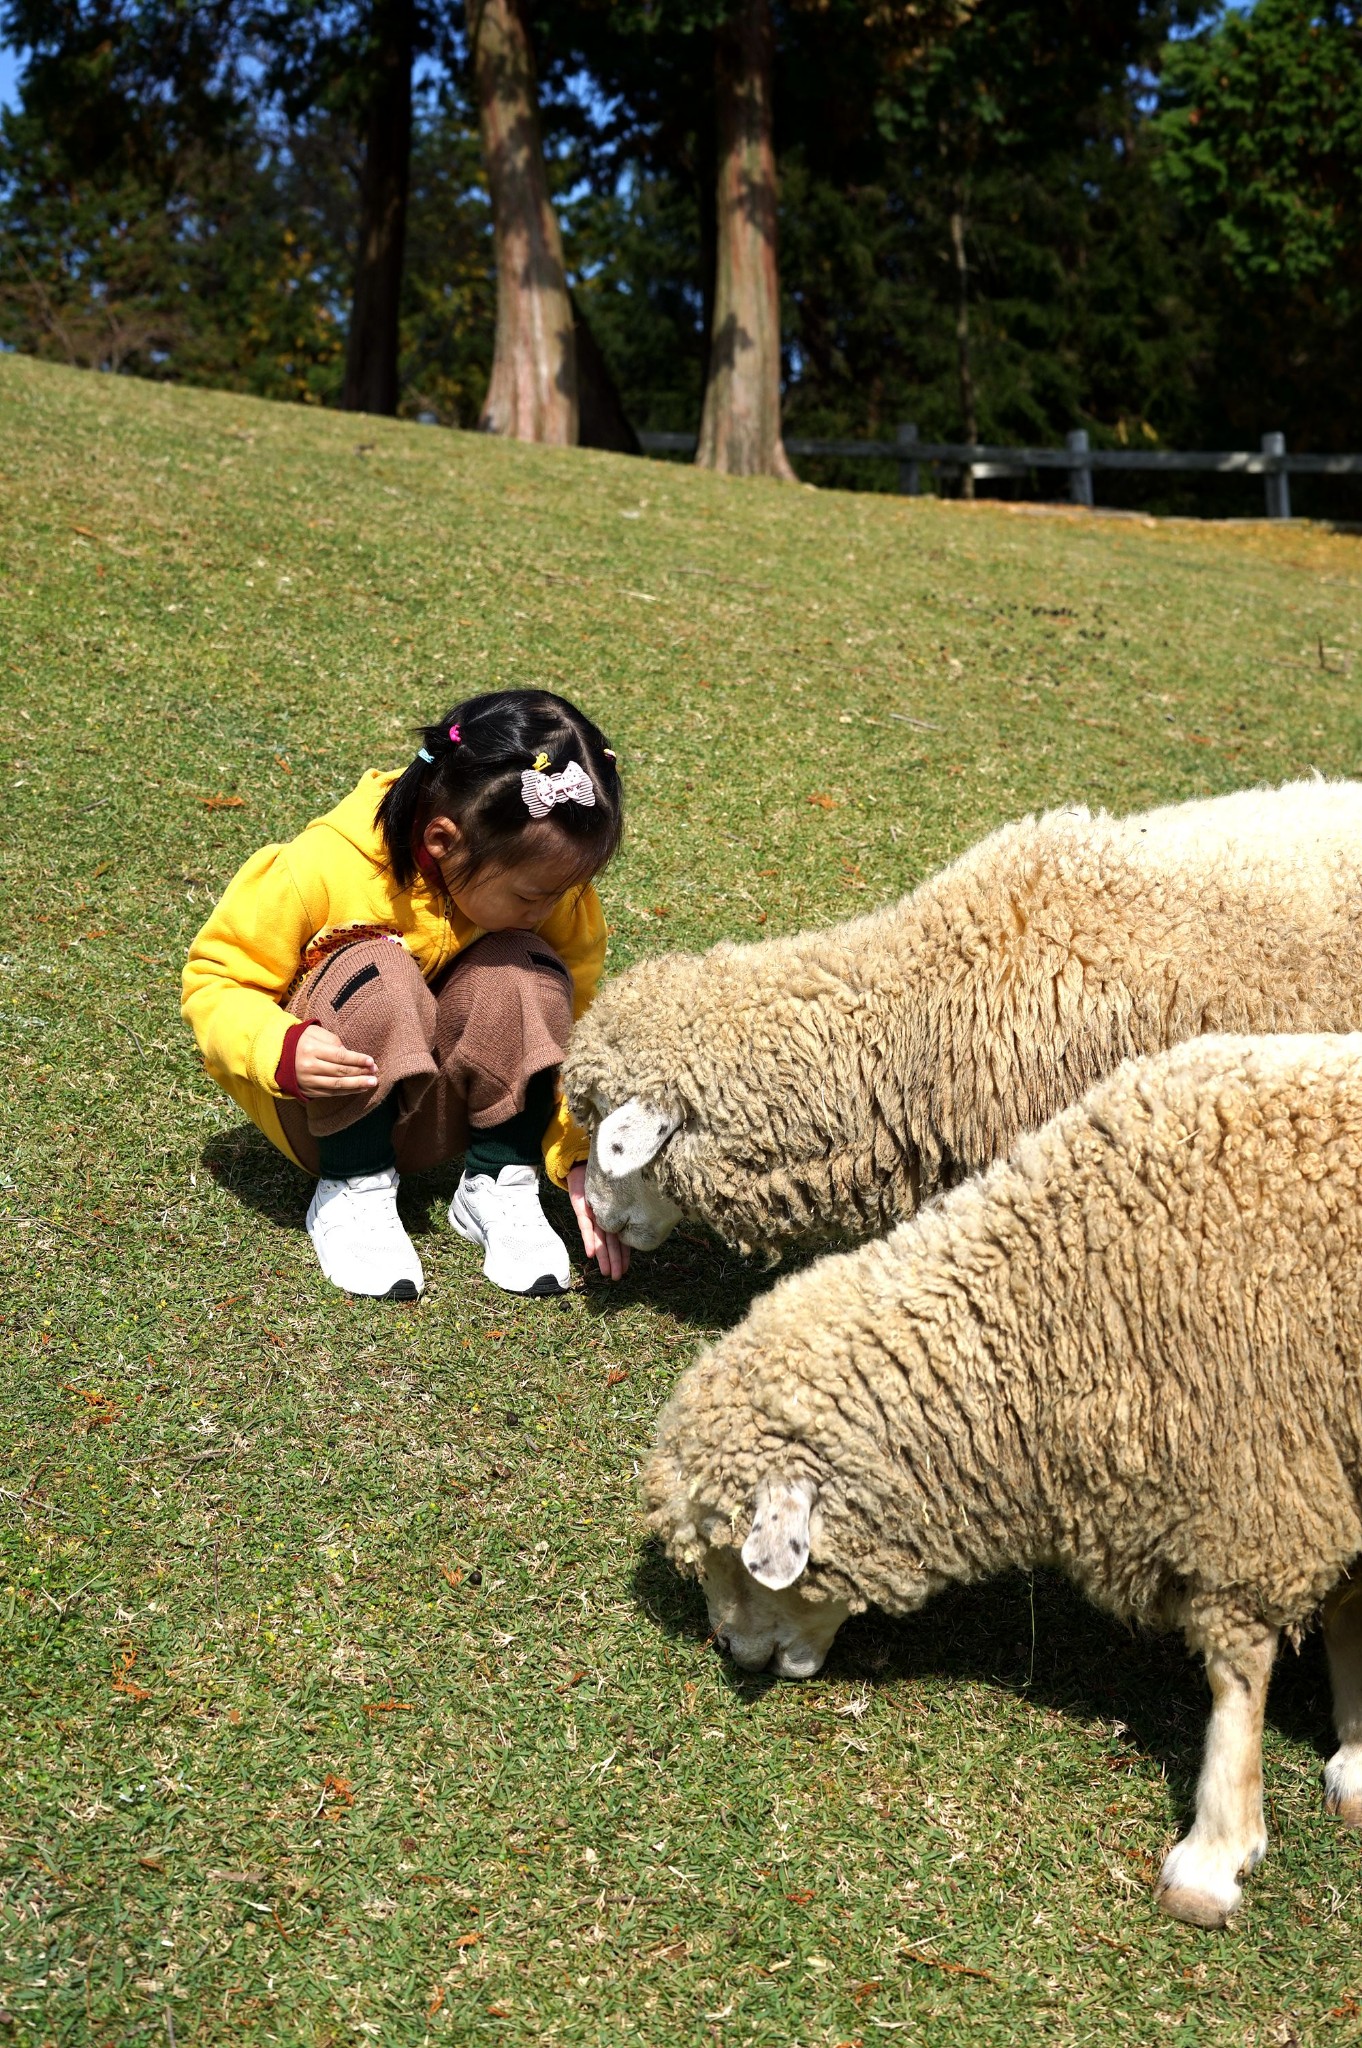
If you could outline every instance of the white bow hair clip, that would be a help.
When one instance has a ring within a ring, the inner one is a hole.
[[[521,776],[522,797],[531,816],[536,819],[544,819],[555,805],[572,801],[590,809],[596,802],[596,792],[593,782],[578,762],[570,761],[564,769],[554,774],[544,773],[535,768],[526,769]]]

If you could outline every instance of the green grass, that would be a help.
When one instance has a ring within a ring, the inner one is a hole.
[[[1319,1777],[1329,1704],[1317,1637],[1278,1673],[1267,1744],[1273,1849],[1231,1934],[1211,1937],[1160,1919],[1148,1883],[1195,1783],[1203,1684],[1178,1643],[1124,1633],[1055,1581],[1015,1579],[940,1601],[912,1626],[860,1620],[808,1686],[740,1678],[706,1645],[703,1608],[644,1541],[633,1476],[660,1401],[706,1334],[731,1324],[770,1277],[695,1237],[641,1260],[626,1285],[528,1305],[492,1293],[440,1220],[451,1174],[403,1190],[432,1284],[415,1308],[345,1302],[319,1280],[302,1227],[306,1187],[202,1077],[176,1005],[187,942],[237,863],[329,806],[366,767],[405,760],[411,722],[486,684],[548,683],[605,723],[628,781],[630,843],[605,890],[615,966],[667,946],[773,933],[884,901],[1009,814],[1072,797],[1126,807],[1300,773],[1362,771],[1362,542],[1314,529],[1217,528],[831,495],[74,374],[0,359],[0,701],[5,747],[1,1414],[0,2043],[188,2043],[955,2043],[1342,2043],[1362,2039],[1360,1847],[1322,1816]]]

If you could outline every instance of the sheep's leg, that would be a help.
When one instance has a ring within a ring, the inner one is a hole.
[[[1362,1578],[1344,1581],[1329,1597],[1324,1607],[1324,1631],[1331,1678],[1335,1723],[1340,1745],[1325,1769],[1326,1808],[1347,1826],[1362,1827]]]
[[[1267,1688],[1277,1643],[1275,1630],[1230,1651],[1207,1650],[1205,1662],[1213,1699],[1193,1827],[1165,1858],[1156,1889],[1157,1902],[1173,1917],[1204,1927],[1222,1927],[1242,1899],[1238,1878],[1259,1863],[1268,1845],[1262,1809],[1261,1743]]]

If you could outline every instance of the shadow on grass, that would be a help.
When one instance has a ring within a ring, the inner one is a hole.
[[[773,1267],[760,1259],[745,1257],[709,1233],[679,1231],[653,1252],[632,1252],[630,1270],[624,1281],[593,1292],[603,1307],[644,1305],[682,1325],[705,1331],[724,1331],[742,1320],[756,1300],[783,1278],[820,1255],[817,1251],[787,1256]],[[553,1222],[576,1248],[578,1231],[565,1195],[548,1188],[544,1205]]]
[[[951,1679],[991,1685],[1080,1721],[1112,1724],[1112,1752],[1148,1755],[1162,1768],[1185,1820],[1190,1818],[1210,1702],[1201,1660],[1188,1653],[1181,1637],[1131,1629],[1093,1607],[1059,1574],[1039,1570],[1032,1580],[1018,1572],[940,1594],[916,1617],[895,1619],[873,1611],[846,1622],[819,1677],[880,1689]],[[1331,1698],[1322,1638],[1317,1630],[1307,1636],[1299,1655],[1284,1645],[1275,1668],[1268,1709],[1268,1723],[1290,1741],[1313,1746],[1321,1757],[1332,1752]],[[671,1635],[702,1644],[710,1633],[702,1591],[674,1571],[656,1542],[639,1551],[632,1582],[633,1597],[658,1626]],[[724,1658],[725,1677],[735,1693],[755,1706],[781,1679],[743,1672]]]
[[[741,1320],[757,1297],[794,1266],[790,1260],[775,1270],[740,1256],[714,1238],[678,1234],[655,1253],[634,1254],[629,1274],[615,1285],[597,1279],[594,1264],[589,1269],[588,1289],[593,1309],[605,1315],[642,1303],[681,1324],[701,1329],[727,1328]],[[314,1180],[288,1160],[251,1124],[214,1134],[201,1149],[200,1164],[228,1194],[277,1228],[301,1232]],[[446,1230],[446,1211],[461,1174],[461,1161],[403,1178],[399,1199],[401,1217],[414,1240]],[[567,1195],[545,1182],[544,1211],[581,1265],[580,1235]]]
[[[287,1160],[253,1125],[246,1124],[215,1135],[203,1147],[199,1161],[225,1191],[277,1228],[302,1231],[315,1178]],[[445,1227],[445,1213],[459,1178],[458,1165],[449,1165],[403,1179],[398,1204],[404,1222],[413,1238],[425,1237]]]

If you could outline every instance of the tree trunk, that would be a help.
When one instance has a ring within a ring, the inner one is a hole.
[[[414,0],[375,0],[371,21],[372,43],[368,64],[371,87],[363,115],[359,242],[342,396],[344,409],[394,415],[398,405],[399,313],[404,256],[412,123],[412,74],[416,25]]]
[[[716,38],[716,98],[718,141],[717,259],[714,308],[704,402],[696,463],[727,474],[772,476],[794,480],[781,435],[779,280],[777,257],[777,184],[772,132],[772,82],[774,43],[770,0],[740,0]]]
[[[535,73],[523,0],[478,0],[468,8],[484,160],[492,206],[497,285],[497,318],[493,369],[480,423],[485,430],[526,441],[572,446],[578,440],[578,390],[573,321],[557,221],[551,206],[538,117]]]
[[[960,403],[965,441],[972,444],[978,441],[977,416],[970,350],[968,283],[968,266],[965,233],[965,201],[963,188],[957,188],[955,207],[950,216],[950,231],[955,260],[957,291],[956,337]],[[962,495],[969,500],[975,497],[975,481],[971,467],[967,464],[962,471]]]
[[[574,321],[579,400],[579,446],[633,455],[641,454],[641,444],[628,416],[608,364],[576,294],[569,293]]]

